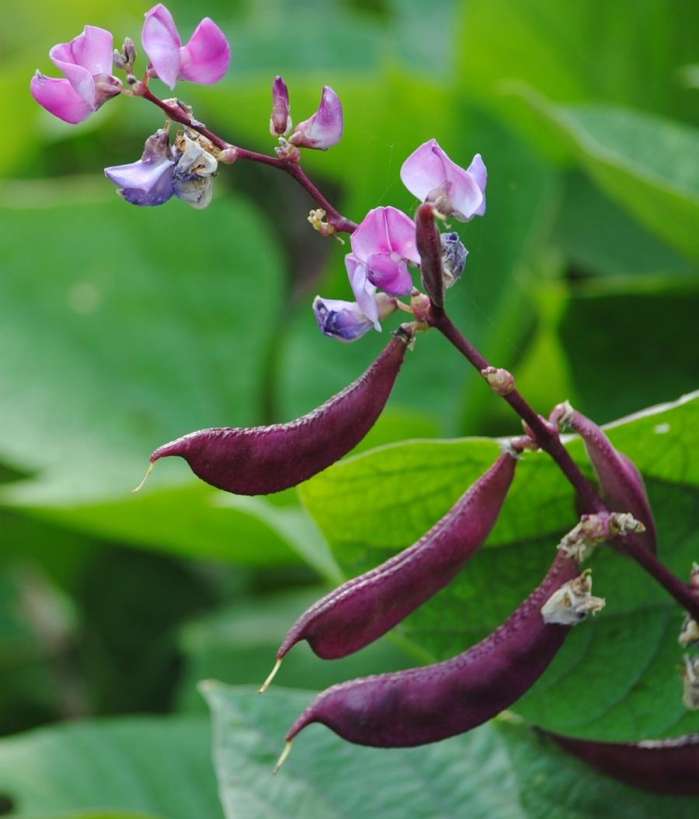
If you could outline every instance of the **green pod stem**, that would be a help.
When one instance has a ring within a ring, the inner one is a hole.
[[[357,651],[380,637],[449,583],[485,540],[494,526],[514,477],[517,458],[513,453],[504,451],[489,470],[466,491],[452,508],[417,542],[377,567],[346,582],[309,608],[290,629],[277,654],[279,661],[298,642],[305,639],[317,655],[325,659],[340,658]]]
[[[156,449],[150,457],[151,465],[163,457],[179,456],[185,459],[194,473],[208,484],[236,494],[255,495],[274,493],[301,483],[334,463],[356,446],[374,425],[386,404],[404,360],[407,347],[414,335],[409,326],[402,325],[373,364],[353,383],[308,414],[288,423],[249,428],[210,428],[188,434]]]
[[[674,739],[636,743],[620,743],[598,742],[567,737],[543,732],[568,753],[583,761],[603,774],[641,789],[657,793],[679,795],[699,795],[699,735],[691,735]]]
[[[578,563],[560,551],[542,582],[504,624],[478,644],[452,659],[428,666],[358,679],[332,687],[321,693],[297,720],[287,734],[287,746],[280,762],[284,759],[295,736],[310,723],[320,722],[350,742],[375,747],[412,747],[438,741],[467,731],[490,719],[520,698],[544,672],[564,642],[571,626],[545,622],[540,609],[563,585],[575,579],[579,571]]]

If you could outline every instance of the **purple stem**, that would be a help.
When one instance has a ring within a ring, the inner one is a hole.
[[[191,117],[186,110],[176,105],[171,105],[154,94],[144,81],[139,91],[140,96],[159,107],[169,118],[201,134],[222,150],[234,148],[239,158],[274,167],[287,173],[299,183],[326,212],[328,222],[333,225],[336,232],[352,233],[356,227],[356,223],[345,217],[336,209],[308,176],[295,159],[276,157],[232,145]]]
[[[582,473],[561,442],[557,430],[538,415],[519,392],[515,389],[502,396],[530,429],[536,442],[556,463],[578,494],[586,512],[596,513],[609,511],[592,484]],[[689,584],[683,582],[668,570],[651,551],[626,539],[620,539],[620,551],[634,560],[668,591],[671,596],[699,622],[699,598],[692,590]],[[491,366],[489,362],[471,342],[456,328],[443,309],[432,304],[428,319],[430,324],[440,331],[461,354],[480,372]]]

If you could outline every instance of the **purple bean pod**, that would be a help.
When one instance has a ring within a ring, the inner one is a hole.
[[[635,534],[628,536],[652,552],[656,552],[656,529],[652,511],[643,479],[636,465],[625,455],[617,450],[601,428],[591,420],[566,403],[558,406],[552,411],[551,420],[558,424],[567,425],[582,437],[587,451],[598,478],[603,498],[613,511],[630,513],[645,525],[646,531],[641,534]]]
[[[588,764],[602,773],[638,788],[658,793],[678,795],[699,795],[699,735],[690,735],[675,739],[629,743],[596,742],[545,733],[567,752]]]
[[[305,639],[317,655],[325,659],[336,659],[357,651],[381,636],[449,583],[488,536],[496,521],[514,476],[517,457],[514,452],[504,451],[489,470],[470,487],[450,510],[417,542],[377,567],[346,582],[314,604],[301,616],[287,634],[277,653],[277,665],[261,690],[268,686],[282,659],[295,644]]]
[[[578,562],[559,551],[550,569],[541,583],[504,624],[476,645],[452,659],[429,666],[362,678],[334,686],[321,693],[294,723],[286,737],[287,744],[278,765],[284,761],[294,737],[309,724],[319,721],[350,742],[377,747],[411,747],[438,741],[467,731],[490,719],[521,697],[536,681],[552,661],[568,634],[571,626],[543,620],[542,610],[557,593],[564,593],[579,573]]]
[[[310,413],[288,423],[248,428],[209,428],[185,435],[156,449],[150,457],[151,465],[163,457],[182,456],[196,475],[210,485],[236,494],[249,495],[270,494],[296,485],[326,468],[350,451],[362,440],[377,420],[389,397],[414,333],[408,325],[402,325],[377,359],[358,379]]]
[[[421,274],[423,285],[433,304],[441,308],[444,303],[444,276],[442,258],[443,253],[440,233],[435,223],[434,209],[431,204],[425,203],[418,207],[416,217],[416,242],[421,261]]]

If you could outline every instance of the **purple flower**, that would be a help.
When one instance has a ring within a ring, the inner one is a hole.
[[[52,78],[37,71],[31,82],[31,92],[35,100],[53,115],[71,124],[77,124],[94,112],[108,99],[120,93],[122,83],[112,75],[113,53],[113,36],[109,31],[93,26],[85,26],[82,33],[69,42],[55,45],[50,51],[51,60],[64,74],[66,78]]]
[[[161,2],[146,12],[142,35],[143,46],[158,77],[170,88],[174,88],[177,80],[181,79],[203,84],[210,84],[220,81],[227,71],[230,63],[230,47],[226,38],[221,29],[208,17],[201,21],[187,44],[183,47],[177,27],[170,11]]]
[[[154,206],[163,204],[171,198],[174,193],[173,184],[174,169],[176,162],[169,144],[167,129],[161,129],[147,139],[141,159],[133,163],[105,168],[105,175],[119,187],[119,194],[129,203],[141,206]]]
[[[317,295],[313,302],[313,308],[318,326],[324,334],[345,342],[351,342],[363,336],[373,327],[378,331],[381,329],[378,318],[384,318],[396,309],[395,300],[382,293],[372,297],[373,307],[372,311],[377,318],[370,318],[357,303],[343,300],[324,299]]]
[[[352,253],[348,254],[345,259],[348,275],[357,302],[365,314],[375,321],[375,313],[370,306],[376,287],[394,295],[408,294],[413,287],[412,277],[407,267],[407,261],[418,264],[420,260],[416,245],[414,222],[400,210],[390,206],[376,208],[370,211],[351,236]]]
[[[487,183],[487,170],[479,153],[475,155],[469,167],[465,170],[450,159],[435,139],[431,139],[416,149],[403,163],[400,174],[403,183],[411,193],[423,202],[432,202],[444,216],[452,215],[459,220],[468,221],[476,215],[484,215],[486,206],[485,191]]]
[[[141,159],[133,163],[105,168],[105,175],[118,186],[120,195],[128,202],[140,206],[155,206],[164,204],[174,195],[197,209],[205,208],[210,202],[213,192],[213,178],[217,169],[217,160],[195,141],[183,134],[175,146],[170,146],[167,129],[160,129],[146,141]]]
[[[308,119],[298,124],[293,133],[289,138],[289,142],[299,147],[304,147],[325,150],[333,146],[339,142],[343,133],[343,110],[341,102],[334,90],[328,86],[324,86],[318,110]]]
[[[316,296],[313,302],[313,310],[320,330],[326,335],[345,342],[353,341],[365,335],[373,326],[373,322],[364,314],[356,303],[342,300],[326,299]]]
[[[281,76],[276,76],[273,83],[273,103],[272,112],[270,120],[270,134],[280,136],[284,134],[291,128],[292,124],[290,113],[290,109],[288,89],[285,82]]]

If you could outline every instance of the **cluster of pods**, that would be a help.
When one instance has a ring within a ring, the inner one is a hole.
[[[252,428],[211,428],[190,433],[154,450],[149,469],[162,457],[182,456],[196,475],[217,489],[254,496],[277,492],[306,481],[350,452],[372,428],[386,404],[418,330],[427,329],[430,310],[443,308],[444,293],[463,273],[468,252],[455,232],[439,233],[434,216],[467,221],[485,213],[487,170],[479,153],[466,169],[455,164],[433,138],[416,149],[402,164],[401,180],[420,202],[415,220],[393,207],[374,207],[358,225],[343,218],[307,180],[306,188],[326,209],[312,210],[308,221],[324,236],[342,230],[351,234],[351,251],[344,260],[355,301],[316,298],[312,307],[321,332],[343,341],[354,341],[402,306],[397,297],[411,295],[414,322],[402,324],[373,364],[355,381],[312,412],[288,423]],[[644,483],[636,466],[613,446],[601,428],[565,403],[555,408],[548,421],[557,428],[569,427],[583,439],[608,512],[581,507],[581,521],[563,538],[542,581],[500,627],[476,645],[442,663],[348,681],[320,693],[290,728],[277,768],[283,763],[297,734],[313,722],[321,723],[350,742],[377,747],[409,747],[434,742],[470,730],[508,708],[534,684],[553,660],[574,625],[602,608],[604,601],[592,596],[590,573],[580,566],[594,544],[616,537],[634,548],[656,552],[656,529]],[[161,101],[149,91],[149,79],[157,77],[172,89],[179,80],[209,84],[221,80],[229,68],[231,49],[221,28],[205,17],[184,46],[171,12],[160,2],[146,12],[141,41],[149,62],[142,81],[134,77],[135,45],[128,37],[121,51],[114,52],[111,32],[90,25],[70,42],[56,44],[49,54],[62,79],[36,73],[31,82],[31,94],[51,114],[74,125],[120,94],[146,98],[186,128],[171,141],[168,124],[147,139],[141,160],[104,170],[126,201],[139,206],[162,205],[174,196],[199,209],[208,206],[219,163],[231,164],[241,157],[280,167],[299,180],[304,178],[298,164],[301,148],[326,150],[339,142],[343,132],[343,109],[337,93],[325,85],[317,112],[293,127],[288,90],[281,76],[274,79],[270,131],[280,142],[272,158],[229,145],[199,123],[180,100]],[[273,669],[260,691],[266,690],[291,647],[304,639],[321,659],[336,659],[358,651],[390,630],[452,581],[489,537],[504,504],[523,450],[537,447],[532,435],[506,442],[497,460],[418,541],[379,566],[342,584],[301,614],[281,642]],[[599,743],[549,735],[562,748],[607,773],[632,784],[663,792],[699,794],[699,737],[634,745]],[[699,657],[686,657],[684,704],[699,710]],[[513,385],[508,372],[488,367],[481,372],[494,390],[506,395]],[[699,624],[688,617],[679,639],[683,646],[699,645]],[[418,266],[427,297],[415,291],[409,265]],[[693,568],[690,586],[699,594],[699,567]],[[126,86],[113,73],[115,67],[126,73]]]
[[[590,571],[581,571],[581,562],[592,545],[620,534],[655,551],[655,522],[641,475],[630,460],[614,448],[602,429],[565,403],[555,408],[550,420],[581,435],[610,513],[583,516],[580,523],[562,540],[546,576],[501,626],[476,645],[448,661],[393,673],[365,677],[334,686],[318,695],[290,728],[277,768],[283,763],[297,734],[312,722],[320,722],[350,742],[377,747],[408,747],[434,742],[472,729],[510,706],[536,682],[562,646],[572,626],[601,608],[605,602],[591,595]],[[522,451],[533,444],[525,437],[507,443],[494,463],[418,541],[379,566],[342,584],[300,615],[280,644],[273,670],[260,690],[265,692],[292,646],[304,639],[322,659],[336,659],[358,651],[391,629],[449,583],[488,538],[507,497]],[[386,403],[415,335],[413,325],[403,324],[370,368],[357,380],[309,414],[285,424],[253,428],[215,428],[194,432],[154,450],[151,463],[168,456],[182,456],[201,479],[231,493],[254,494],[274,492],[295,485],[322,470],[351,450],[374,424]],[[699,747],[696,738],[636,745],[598,743],[553,736],[562,748],[617,778],[646,788],[696,794]],[[655,777],[643,776],[649,765],[657,772]]]

